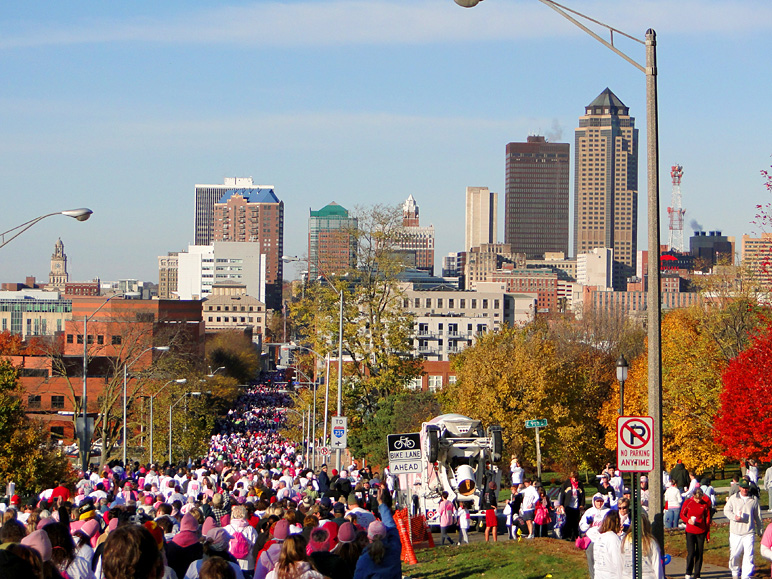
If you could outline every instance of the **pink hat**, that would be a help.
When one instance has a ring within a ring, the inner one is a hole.
[[[207,535],[210,530],[216,527],[215,520],[211,517],[207,517],[204,522],[201,530],[203,535]]]
[[[273,532],[274,538],[282,541],[286,539],[289,534],[289,522],[285,519],[281,519],[275,524]]]
[[[337,537],[339,542],[344,543],[350,543],[355,540],[357,531],[352,523],[347,521],[340,526]]]
[[[21,544],[22,544],[36,550],[40,555],[44,562],[50,560],[52,553],[52,546],[48,534],[42,530],[37,530],[32,533],[21,540]]]
[[[224,528],[216,527],[207,532],[206,538],[211,542],[214,549],[218,551],[228,551],[231,536]]]
[[[80,530],[90,538],[92,538],[98,533],[99,529],[99,524],[96,519],[92,518],[85,522],[82,526]]]
[[[180,531],[187,531],[198,532],[198,524],[197,520],[193,516],[189,514],[185,514],[182,519],[180,526]]]
[[[377,537],[385,537],[387,533],[385,525],[380,521],[376,520],[372,521],[368,527],[367,533],[368,537],[371,541]]]
[[[41,530],[47,525],[55,522],[54,519],[50,518],[42,518],[38,523],[36,528],[37,530]]]
[[[108,529],[109,531],[113,531],[117,528],[118,524],[119,521],[117,517],[112,519],[111,519],[108,525]]]
[[[324,527],[312,530],[310,539],[306,549],[307,556],[315,552],[324,551],[329,551],[330,547],[329,545],[330,535]],[[315,535],[317,538],[326,537],[322,540],[314,540]]]

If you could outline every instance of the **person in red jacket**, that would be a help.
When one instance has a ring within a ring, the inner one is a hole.
[[[702,565],[705,541],[710,541],[709,529],[711,521],[711,500],[705,496],[701,488],[697,487],[692,496],[684,502],[680,515],[681,519],[686,525],[685,529],[687,549],[687,562],[685,574],[685,579],[699,579]]]

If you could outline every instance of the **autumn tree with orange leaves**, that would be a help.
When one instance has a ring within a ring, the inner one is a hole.
[[[726,362],[712,334],[705,328],[701,310],[697,307],[686,310],[674,310],[665,316],[662,324],[663,456],[668,470],[680,458],[687,468],[701,470],[722,466],[726,460],[720,445],[713,441],[713,422],[722,388],[721,374],[726,367]],[[625,387],[625,415],[648,415],[647,382],[647,355],[643,354],[632,361]],[[615,383],[612,396],[605,403],[601,412],[601,421],[606,427],[606,448],[616,449],[616,423],[619,405],[619,384]]]

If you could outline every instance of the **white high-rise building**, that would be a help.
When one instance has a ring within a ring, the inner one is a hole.
[[[466,187],[466,203],[465,251],[483,244],[492,244],[497,242],[497,212],[498,194],[490,192],[488,187]]]
[[[586,253],[579,254],[576,259],[577,275],[577,283],[586,286],[595,286],[600,290],[609,290],[613,289],[613,249],[609,248],[596,248]]]
[[[247,294],[265,303],[266,285],[265,257],[261,252],[260,244],[251,242],[215,242],[211,245],[198,246],[190,245],[187,252],[178,252],[178,271],[177,292],[180,300],[203,300],[212,294],[212,286],[216,283],[231,281],[245,284]]]

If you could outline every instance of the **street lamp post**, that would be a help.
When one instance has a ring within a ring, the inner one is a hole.
[[[127,380],[128,368],[138,361],[146,352],[153,350],[163,352],[169,351],[170,347],[166,346],[159,346],[157,347],[150,347],[144,350],[130,363],[124,364],[123,389],[123,424],[122,433],[123,437],[122,454],[122,459],[124,468],[126,467],[127,451]]]
[[[616,375],[620,385],[620,402],[619,415],[624,416],[624,386],[628,373],[628,364],[623,354],[621,354],[617,361],[616,368]]]
[[[154,440],[153,438],[154,430],[153,407],[155,397],[159,394],[171,383],[184,384],[187,382],[187,379],[183,378],[181,379],[177,379],[171,380],[166,383],[154,394],[150,396],[150,439],[149,460],[152,465],[153,461],[153,444]]]
[[[35,218],[4,232],[0,233],[0,248],[4,247],[14,239],[39,222],[44,219],[56,215],[64,215],[74,218],[79,221],[86,221],[93,213],[89,208],[80,208],[78,209],[68,210],[50,213]],[[12,233],[14,234],[6,240],[6,235]]]
[[[199,396],[203,393],[199,391],[195,391],[193,392],[187,392],[182,395],[174,404],[170,405],[169,410],[169,429],[168,452],[168,459],[170,466],[172,463],[172,411],[174,407],[184,400],[186,400],[188,396]],[[211,394],[211,392],[206,392],[207,394]]]
[[[645,74],[646,82],[647,146],[648,241],[649,245],[647,270],[649,279],[647,297],[648,375],[648,411],[653,420],[653,463],[649,478],[650,485],[649,512],[652,516],[653,532],[661,547],[664,547],[664,530],[662,516],[663,496],[662,473],[662,396],[661,347],[661,311],[660,262],[659,171],[657,79],[656,33],[652,28],[645,32],[645,40],[641,40],[551,0],[538,0],[558,13]],[[640,64],[613,45],[615,33],[645,46],[645,65]],[[575,18],[576,16],[609,30],[611,42],[608,42]],[[469,8],[477,5],[482,0],[454,0],[460,6]]]
[[[114,295],[109,297],[95,310],[89,315],[84,315],[82,340],[83,344],[82,363],[82,395],[81,399],[82,405],[82,436],[80,452],[81,456],[81,465],[84,473],[87,471],[90,452],[91,433],[88,427],[87,407],[88,409],[87,390],[88,345],[88,321],[94,317],[106,304],[119,295]],[[107,450],[104,446],[104,439],[103,442],[103,453]]]

